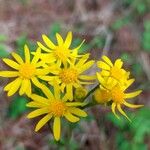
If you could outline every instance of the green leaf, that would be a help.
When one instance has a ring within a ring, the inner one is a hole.
[[[112,29],[114,30],[118,30],[123,26],[127,24],[131,21],[131,18],[129,17],[124,17],[126,18],[121,18],[115,21],[112,25]]]
[[[144,29],[148,31],[149,30],[150,32],[150,20],[146,21],[144,23]]]
[[[140,63],[136,63],[132,65],[132,69],[134,74],[136,75],[134,76],[140,76],[143,72],[143,71],[142,67]]]
[[[26,105],[28,101],[26,98],[19,96],[16,97],[12,100],[8,110],[8,117],[15,119],[21,115],[25,112],[27,111],[27,109]]]
[[[1,34],[0,35],[0,42],[3,42],[7,40],[7,37],[5,35]]]
[[[137,10],[140,14],[144,14],[146,11],[146,5],[145,4],[141,2],[141,4],[140,2],[137,6]]]
[[[54,23],[53,23],[50,28],[50,32],[49,36],[53,38],[54,38],[56,33],[60,33],[61,29],[60,23],[56,23],[58,22]]]
[[[26,35],[22,35],[24,36],[21,36],[17,39],[16,44],[17,48],[17,52],[23,59],[24,57],[24,45],[27,44],[28,40],[27,42],[27,36]]]
[[[5,50],[7,49],[5,45],[0,43],[0,58],[7,57],[9,54],[9,52]]]
[[[120,129],[125,129],[129,124],[129,123],[126,119],[121,116],[120,115],[120,120],[115,117],[113,113],[108,113],[106,117],[107,120],[111,121],[114,125]]]

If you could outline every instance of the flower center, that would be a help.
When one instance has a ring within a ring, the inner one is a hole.
[[[59,76],[62,81],[63,82],[67,84],[72,83],[76,81],[78,77],[78,73],[76,69],[65,69],[61,71],[59,75]]]
[[[64,102],[63,102],[59,100],[56,100],[52,102],[50,106],[50,110],[52,114],[56,117],[60,117],[63,116],[67,108],[67,107]]]
[[[31,64],[27,63],[25,63],[21,65],[19,72],[21,76],[22,77],[28,79],[30,79],[34,74],[36,70],[35,66]]]
[[[111,92],[112,96],[112,100],[118,103],[123,103],[124,99],[124,92],[120,89],[121,88],[117,86],[113,88]]]
[[[116,67],[112,67],[110,71],[112,77],[118,80],[122,78],[123,75],[122,70]]]

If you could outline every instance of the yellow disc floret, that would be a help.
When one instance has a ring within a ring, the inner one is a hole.
[[[120,104],[124,102],[124,94],[123,90],[120,90],[122,89],[118,86],[117,86],[113,88],[111,92],[112,96],[112,100],[115,102]]]
[[[31,64],[27,63],[25,63],[21,65],[20,68],[19,72],[21,77],[26,79],[30,79],[34,74],[36,70],[35,66]]]
[[[76,69],[70,68],[69,69],[65,69],[60,72],[59,76],[63,83],[67,84],[76,82],[78,77],[78,73]]]
[[[50,106],[50,111],[55,117],[59,117],[63,116],[67,108],[67,107],[64,102],[63,102],[59,100],[56,100],[52,102]]]

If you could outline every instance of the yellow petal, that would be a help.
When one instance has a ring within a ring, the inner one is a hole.
[[[73,53],[75,53],[76,54],[85,41],[84,39],[79,46],[73,49],[72,48]]]
[[[27,117],[27,118],[31,119],[29,118],[34,118],[41,115],[45,114],[49,112],[48,108],[39,108],[41,109],[37,109],[28,114]]]
[[[0,76],[3,77],[16,77],[20,74],[16,71],[0,71]]]
[[[124,88],[123,87],[124,90],[128,88],[135,80],[136,79],[132,79],[128,80]]]
[[[98,67],[105,70],[110,70],[110,66],[104,62],[102,61],[98,61],[97,64]]]
[[[41,53],[41,49],[39,48],[37,48],[37,50],[34,55],[33,60],[32,58],[31,64],[36,64],[38,61],[40,57]]]
[[[66,102],[66,106],[85,106],[86,104],[87,103],[79,102]]]
[[[115,62],[114,66],[115,66],[120,69],[123,65],[123,63],[121,59],[117,59]]]
[[[37,42],[37,45],[43,50],[47,52],[51,52],[51,50],[47,48],[39,42]]]
[[[103,57],[102,55],[102,58],[106,63],[112,67],[113,65],[111,61],[108,57],[104,55]]]
[[[17,54],[13,52],[11,53],[14,58],[19,64],[23,64],[24,63],[21,57]]]
[[[117,108],[122,115],[125,116],[131,123],[131,120],[130,119],[122,109],[120,105],[121,104],[117,104]]]
[[[103,77],[100,75],[102,74],[96,73],[98,79],[100,83],[100,84],[104,85],[105,81]]]
[[[103,70],[99,73],[103,76],[107,76],[106,77],[110,76],[110,72],[105,70]]]
[[[56,82],[54,84],[54,95],[56,99],[60,99],[60,88]]]
[[[73,88],[71,84],[70,84],[66,86],[66,95],[67,93],[68,100],[72,101],[73,99],[73,89],[71,88]]]
[[[43,104],[46,106],[49,105],[50,101],[47,99],[43,97],[36,94],[32,94],[31,96],[31,100],[32,98],[35,102]]]
[[[27,45],[25,45],[24,48],[25,57],[25,61],[26,63],[30,63],[30,51]]]
[[[87,70],[93,65],[95,61],[90,61],[84,64],[84,65],[79,68],[78,67],[79,73],[81,73]]]
[[[27,107],[40,108],[45,107],[45,104],[40,103],[32,101],[32,102],[27,103],[26,105]]]
[[[48,76],[44,75],[46,76],[38,76],[38,78],[39,78],[46,81],[53,81],[55,77],[56,76],[52,76],[46,75]]]
[[[19,94],[22,95],[24,94],[29,86],[30,82],[29,84],[30,81],[28,79],[24,79],[22,82],[21,87],[19,91]]]
[[[84,56],[80,58],[76,65],[76,67],[80,67],[86,62],[89,57],[89,54],[84,54],[86,55],[82,55]]]
[[[80,81],[80,83],[79,81],[80,85],[86,85],[95,84],[92,82],[88,82],[82,81],[84,82]]]
[[[121,118],[116,114],[115,108],[116,110],[116,103],[112,103],[112,104],[111,108],[114,115],[119,119]]]
[[[61,130],[61,125],[60,118],[59,117],[55,117],[54,120],[53,127],[53,131],[54,137],[56,140],[57,142],[60,138]]]
[[[7,95],[10,96],[12,96],[19,88],[21,84],[22,80],[19,78],[18,77],[15,81],[14,83],[13,81],[13,85],[11,82],[11,85],[10,90],[9,90]],[[8,89],[8,86],[7,87]]]
[[[86,115],[88,114],[84,111],[78,108],[73,107],[68,110],[73,114],[77,116],[84,117],[88,116]]]
[[[130,108],[139,108],[145,106],[143,105],[136,105],[125,102],[124,101],[124,105]]]
[[[28,97],[32,96],[31,95],[31,91],[32,93],[31,88],[31,82],[29,80],[28,85],[28,87],[25,92]]]
[[[35,130],[36,132],[42,128],[52,117],[52,115],[50,114],[48,114],[40,120],[36,126]]]
[[[3,60],[6,64],[12,68],[16,69],[17,71],[20,67],[21,66],[14,61],[10,59],[4,58]]]
[[[75,123],[73,122],[78,122],[80,119],[77,117],[72,115],[72,114],[68,112],[64,114],[65,118],[69,121]]]
[[[43,86],[42,84],[41,89],[43,92],[47,97],[47,98],[52,99],[54,99],[54,95],[51,93],[50,89],[48,89],[44,84]]]
[[[128,93],[126,93],[125,96],[126,99],[135,97],[139,95],[142,91],[143,90],[139,90],[134,92]]]
[[[49,68],[46,68],[42,69],[36,69],[36,73],[34,74],[41,76],[48,74],[50,72]]]
[[[57,42],[59,46],[63,45],[64,42],[60,34],[56,33],[56,36]]]
[[[49,48],[53,49],[57,48],[56,47],[53,43],[47,36],[43,34],[42,37],[45,43]]]
[[[86,80],[95,80],[96,78],[96,76],[95,75],[91,76],[85,75],[81,75],[80,74],[79,79]]]
[[[17,82],[19,82],[17,81],[21,79],[20,78],[16,78],[15,80],[9,83],[4,87],[4,91],[9,91],[13,85]]]
[[[64,43],[64,46],[67,48],[69,48],[71,44],[72,40],[72,32],[68,32],[66,39]]]

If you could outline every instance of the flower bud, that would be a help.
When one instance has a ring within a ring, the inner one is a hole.
[[[76,101],[82,101],[85,97],[87,95],[87,91],[84,87],[80,87],[75,89],[74,98]]]
[[[111,95],[109,91],[103,89],[97,88],[99,89],[96,89],[94,93],[94,97],[95,101],[96,101],[101,104],[107,103],[111,98]]]

